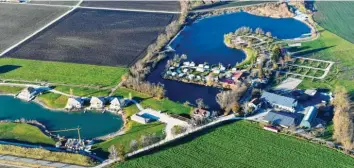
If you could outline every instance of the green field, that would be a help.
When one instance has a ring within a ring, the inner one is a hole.
[[[127,68],[121,67],[111,67],[90,65],[67,63],[56,62],[40,61],[19,59],[7,58],[0,58],[0,78],[7,79],[13,79],[34,81],[60,83],[83,85],[106,86],[112,86],[117,84],[121,81],[121,76],[127,72]]]
[[[316,9],[319,11],[315,13],[314,18],[317,23],[322,27],[340,36],[345,39],[354,43],[354,25],[353,27],[354,19],[354,15],[353,10],[354,6],[354,2],[350,1],[334,2],[318,1],[315,3]]]
[[[334,150],[315,144],[307,142],[303,140],[299,140],[293,137],[281,135],[263,130],[257,124],[253,124],[246,121],[240,121],[223,126],[221,126],[209,132],[205,135],[196,137],[189,137],[164,147],[157,149],[148,155],[131,159],[123,163],[111,167],[125,167],[130,168],[137,167],[179,167],[197,168],[204,167],[228,167],[232,168],[239,167],[255,167],[259,168],[263,167],[267,168],[272,167],[285,167],[289,168],[310,167],[326,168],[353,167],[354,163],[354,159]]]
[[[130,149],[130,142],[133,140],[138,140],[141,136],[146,135],[144,136],[151,134],[162,135],[165,127],[165,125],[157,122],[143,125],[135,122],[129,122],[131,123],[127,132],[123,135],[119,136],[107,141],[97,144],[93,147],[93,152],[94,152],[101,156],[106,157],[108,156],[108,148],[112,145],[117,145],[119,144],[124,146],[127,153]]]
[[[4,86],[0,86],[0,93],[9,94],[16,94],[20,92],[23,88],[21,87]]]
[[[55,141],[49,137],[44,134],[40,129],[34,126],[27,124],[21,123],[0,123],[0,139],[3,140],[9,140],[23,142],[35,144],[41,144],[54,145]]]

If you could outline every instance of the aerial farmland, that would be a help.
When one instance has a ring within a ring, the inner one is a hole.
[[[112,11],[85,9],[78,9],[71,14],[29,41],[18,49],[11,52],[6,56],[14,58],[30,59],[48,61],[55,61],[88,64],[112,66],[129,66],[133,64],[141,57],[145,54],[145,50],[149,44],[155,40],[160,32],[162,32],[169,23],[174,20],[177,15],[173,14],[150,13],[140,12]]]
[[[70,9],[68,8],[45,7],[43,6],[27,6],[11,4],[1,4],[0,7],[0,53],[7,48],[16,43],[51,21],[64,13]]]
[[[96,167],[169,167],[173,168],[186,167],[324,167],[353,167],[354,163],[354,102],[353,39],[351,24],[353,13],[350,8],[354,3],[340,2],[317,3],[304,1],[235,1],[203,0],[190,1],[182,0],[127,0],[119,1],[81,0],[65,1],[45,0],[0,0],[0,166],[41,167]]]
[[[93,7],[112,8],[132,9],[141,10],[147,10],[166,11],[173,11],[177,12],[180,11],[180,3],[177,1],[149,1],[100,1],[94,1],[88,0],[86,1],[84,0],[81,5],[81,6],[88,7]]]

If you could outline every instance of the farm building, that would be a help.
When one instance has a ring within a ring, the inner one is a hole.
[[[300,124],[300,128],[301,127],[311,128],[314,118],[316,118],[317,112],[317,108],[313,106],[306,108],[305,115],[302,120]]]
[[[18,98],[26,101],[30,101],[33,100],[38,93],[38,92],[35,88],[31,87],[28,87],[24,89],[17,95]]]
[[[90,108],[93,109],[103,109],[105,105],[106,101],[104,97],[92,97],[90,101]]]
[[[125,105],[125,100],[121,98],[116,97],[114,98],[110,101],[110,104],[109,109],[112,110],[118,110],[122,109]]]
[[[194,109],[193,113],[193,117],[196,118],[208,118],[212,115],[211,114],[209,111],[199,108],[195,108],[197,109]]]
[[[272,107],[280,109],[285,110],[292,112],[295,112],[295,107],[297,106],[297,102],[295,99],[288,97],[283,96],[268,92],[264,91],[261,97],[262,100],[270,104]]]
[[[243,74],[243,72],[241,71],[236,72],[234,73],[232,78],[235,82],[239,81]]]
[[[131,120],[132,120],[139,123],[144,124],[146,124],[150,122],[152,120],[150,118],[146,118],[138,114],[135,114],[131,116]]]
[[[275,112],[271,111],[267,113],[267,114],[263,119],[263,121],[269,124],[277,125],[281,126],[285,128],[288,128],[292,126],[296,126],[299,120],[298,121],[298,116],[293,113],[281,112]]]
[[[72,109],[81,109],[83,105],[83,103],[84,101],[80,98],[68,98],[67,105],[66,103],[65,109],[71,110]]]

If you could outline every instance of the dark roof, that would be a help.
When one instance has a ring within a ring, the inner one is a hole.
[[[296,125],[297,125],[299,115],[298,117],[296,114],[285,112],[275,112],[271,111],[262,119],[269,122],[273,122],[271,123],[276,124],[289,127],[289,126]]]
[[[261,97],[261,99],[264,99],[270,103],[275,104],[276,104],[287,107],[293,107],[295,105],[296,101],[295,99],[288,97],[283,96],[268,92],[264,91]]]

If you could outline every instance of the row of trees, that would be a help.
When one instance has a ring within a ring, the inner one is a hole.
[[[164,85],[160,84],[161,83],[156,84],[145,81],[142,81],[141,78],[135,77],[135,78],[130,76],[121,84],[125,87],[130,88],[136,91],[144,93],[152,96],[153,97],[160,99],[164,98],[166,92],[164,88]]]
[[[132,152],[148,146],[158,142],[162,140],[163,138],[162,136],[154,134],[151,134],[147,135],[143,135],[139,138],[137,140],[133,139],[130,143],[130,149],[126,149],[122,144],[111,145],[109,149],[108,148],[109,155],[109,159],[115,159],[119,158],[121,162],[124,162],[126,159],[126,153],[127,151]]]
[[[333,120],[334,130],[333,135],[333,139],[336,139],[335,140],[343,145],[344,149],[349,150],[353,148],[354,146],[354,131],[353,116],[350,112],[351,108],[350,100],[347,92],[345,88],[338,85],[335,89],[334,94],[334,98],[333,102],[332,102],[335,108],[335,110]]]

